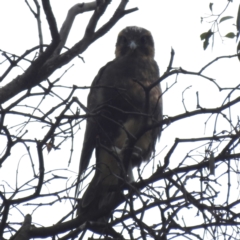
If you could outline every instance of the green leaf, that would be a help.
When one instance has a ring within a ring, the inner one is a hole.
[[[210,42],[205,40],[203,43],[203,49],[206,50],[207,46],[208,48],[209,43]]]
[[[207,32],[205,32],[200,35],[201,40],[204,40],[206,38]]]
[[[239,41],[237,48],[237,51],[238,55],[240,52],[240,43]],[[239,55],[238,56],[239,62],[240,60],[240,55]]]
[[[230,38],[234,38],[236,36],[233,32],[229,32],[229,33],[225,35],[225,37]]]
[[[201,40],[209,39],[213,33],[210,28],[208,32],[205,32],[200,35]]]
[[[229,19],[230,19],[234,18],[231,16],[228,16],[221,18],[219,22],[220,23]]]
[[[240,29],[240,4],[238,10],[236,25],[237,26],[237,30],[239,33]]]
[[[205,32],[200,35],[201,40],[204,40],[203,45],[204,50],[206,50],[206,48],[207,48],[209,44],[209,40],[210,38],[213,34],[213,33],[210,28],[208,32]]]
[[[212,12],[212,9],[213,3],[210,3],[209,6],[209,7]]]

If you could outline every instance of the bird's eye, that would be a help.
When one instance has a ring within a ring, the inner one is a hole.
[[[142,36],[141,38],[141,42],[142,44],[146,44],[148,42],[149,36]]]
[[[118,43],[122,44],[126,44],[127,42],[127,41],[126,37],[122,36],[119,36],[118,41]]]

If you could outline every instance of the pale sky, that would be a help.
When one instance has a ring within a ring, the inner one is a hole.
[[[193,71],[198,71],[206,64],[218,56],[236,54],[236,41],[227,39],[223,43],[217,36],[213,50],[210,45],[207,50],[203,50],[200,34],[209,30],[210,24],[200,23],[200,18],[210,14],[208,0],[195,1],[191,0],[130,0],[127,8],[139,7],[139,11],[130,14],[121,19],[108,33],[89,47],[82,55],[86,63],[76,58],[67,65],[56,71],[50,78],[50,81],[60,76],[70,65],[75,64],[63,78],[61,83],[70,86],[74,84],[80,86],[89,86],[99,69],[114,58],[115,44],[118,33],[127,26],[138,26],[143,27],[151,31],[154,38],[156,53],[155,58],[159,65],[161,74],[166,71],[169,61],[171,48],[175,49],[175,55],[173,67],[181,67],[186,70]],[[2,1],[0,12],[1,32],[0,49],[19,55],[23,54],[26,50],[38,45],[38,35],[36,21],[24,1],[14,0]],[[226,95],[226,92],[220,93],[214,84],[205,79],[192,76],[181,75],[173,88],[164,95],[164,115],[172,116],[185,112],[182,102],[182,93],[189,85],[193,86],[185,92],[185,103],[188,111],[196,110],[196,91],[199,91],[200,101],[201,106],[208,108],[219,106]],[[170,125],[162,134],[158,147],[159,152],[164,149],[158,157],[161,162],[176,138],[183,138],[207,136],[212,134],[212,124],[214,120],[210,121],[204,134],[204,123],[209,116],[202,116],[197,118],[186,119]],[[233,87],[239,83],[239,60],[235,59],[220,60],[202,73],[216,79],[217,83],[223,87]],[[70,148],[68,142],[64,145],[66,152],[63,148],[58,152],[52,152],[45,155],[45,169],[50,170],[56,168],[67,168]],[[73,46],[81,37],[85,29],[86,23],[93,12],[89,12],[77,16],[67,42],[67,47]],[[51,4],[59,29],[65,18],[68,9],[80,1],[74,0],[52,0]],[[76,173],[71,173],[71,182],[73,182],[77,172],[85,124],[83,122],[82,129],[75,137],[77,144],[74,149],[73,158],[70,169]],[[42,211],[38,210],[33,214],[33,222],[41,222],[44,226],[48,226],[59,220],[63,215],[63,211],[55,211],[52,219],[44,217],[46,208]],[[4,179],[9,182],[16,181],[16,169],[12,170],[11,161],[6,161],[0,171],[0,185]],[[220,24],[222,36],[230,32],[236,32],[235,20],[229,20]],[[110,17],[119,1],[113,0],[104,16],[99,23],[100,26]],[[43,11],[42,18],[44,43],[50,44],[50,35]],[[234,1],[223,16],[233,15],[235,17],[237,13],[239,1]],[[169,167],[176,167],[178,163],[177,159],[181,160],[186,153],[183,149],[178,149],[173,157],[177,160],[171,163]],[[213,1],[213,8],[215,13],[219,13],[228,1],[222,0]],[[82,103],[86,104],[88,90],[79,90],[77,96]],[[8,77],[9,81],[24,71],[20,68],[16,68]],[[46,133],[39,128],[30,133],[35,135],[38,140]],[[175,80],[174,76],[162,82],[162,89],[165,90],[166,84],[171,85]],[[12,153],[12,158],[17,163],[21,157],[18,152]],[[23,220],[21,214],[16,213],[14,221],[19,222]],[[28,178],[27,174],[19,172],[23,182]],[[25,206],[23,214],[32,213]],[[23,155],[22,167],[20,170],[25,168]],[[11,169],[11,174],[7,173],[5,169]],[[223,130],[229,126],[222,125]],[[3,71],[0,64],[0,74]],[[7,83],[3,82],[0,87]],[[43,217],[45,221],[39,220]],[[17,121],[13,119],[8,121]],[[55,210],[58,207],[56,203]]]

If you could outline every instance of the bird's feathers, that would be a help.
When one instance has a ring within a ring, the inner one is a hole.
[[[155,149],[156,140],[161,135],[161,128],[157,127],[152,129],[149,127],[162,119],[162,106],[161,89],[159,83],[149,89],[149,86],[158,80],[159,76],[159,72],[157,64],[154,59],[154,43],[151,33],[146,29],[135,27],[128,27],[120,32],[118,38],[116,45],[116,58],[101,68],[94,80],[89,94],[87,107],[92,116],[88,118],[80,162],[80,166],[78,180],[86,169],[89,163],[93,150],[96,149],[96,170],[95,175],[87,190],[83,197],[82,204],[82,208],[87,207],[98,198],[98,207],[104,205],[103,201],[106,198],[109,186],[117,185],[123,177],[123,171],[132,179],[132,167],[141,165],[141,162],[149,160]],[[135,144],[128,159],[122,159],[122,151],[129,139],[134,139],[142,130],[142,135],[135,139]],[[144,131],[148,126],[149,131]],[[123,169],[126,165],[128,169]]]

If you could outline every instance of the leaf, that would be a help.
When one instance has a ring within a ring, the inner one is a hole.
[[[52,150],[53,146],[53,143],[51,142],[47,143],[46,144],[48,153]]]
[[[230,19],[234,18],[231,16],[228,16],[221,18],[219,22],[220,23],[229,19]]]
[[[209,6],[209,7],[212,12],[212,9],[213,3],[210,3]]]
[[[213,34],[213,33],[210,28],[208,32],[205,32],[200,35],[201,40],[204,40],[203,45],[204,50],[206,50],[206,48],[207,48],[209,44],[209,40],[210,38]]]
[[[201,40],[209,39],[213,33],[210,28],[208,32],[205,32],[200,35]]]
[[[237,34],[236,41],[237,43],[240,33],[240,3],[239,5],[237,17],[236,24],[237,30]]]
[[[238,55],[240,52],[240,43],[239,41],[237,48],[237,51]],[[240,60],[240,55],[239,55],[238,56],[239,62]]]
[[[237,26],[237,31],[240,32],[240,5],[239,5],[237,17],[236,28]]]
[[[208,48],[209,42],[210,41],[205,40],[203,44],[204,51],[205,49],[206,51],[207,46]]]
[[[204,40],[206,38],[207,32],[205,32],[200,35],[201,40]]]
[[[229,33],[225,35],[225,37],[230,38],[234,38],[236,36],[233,32],[229,32]]]

